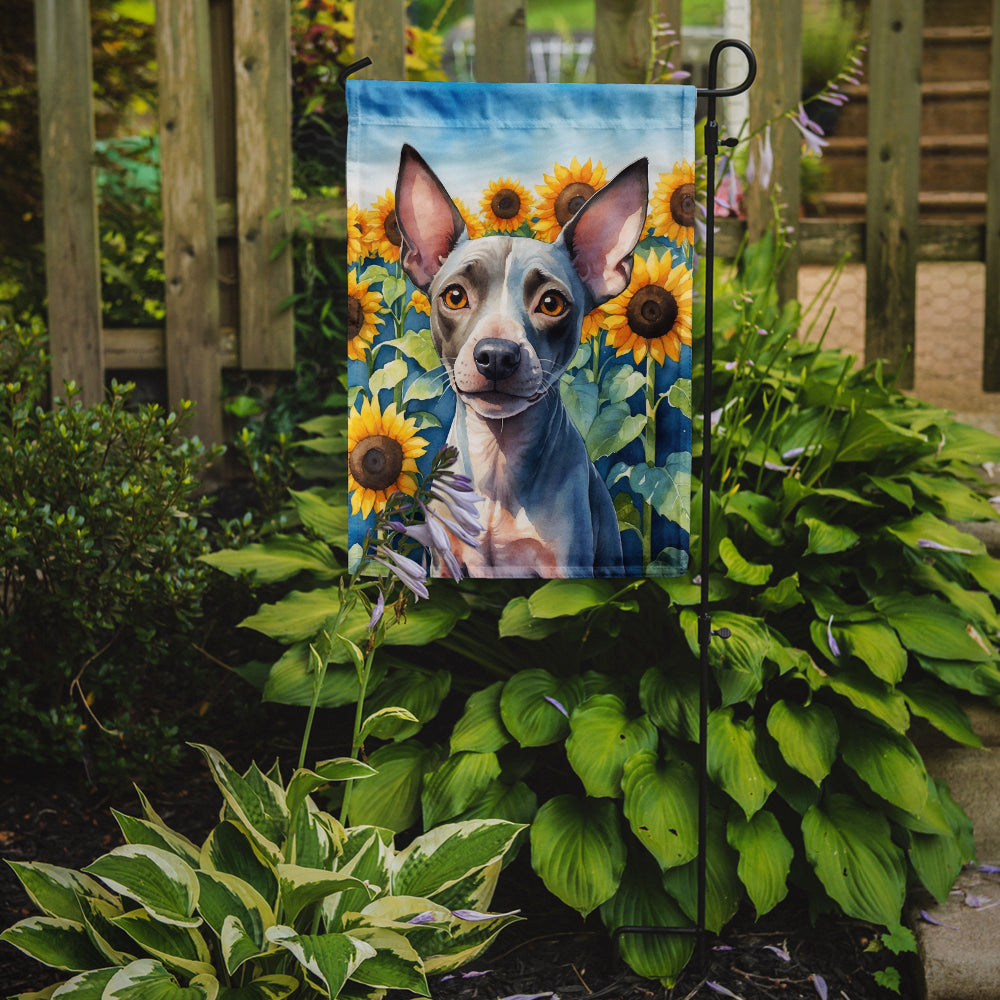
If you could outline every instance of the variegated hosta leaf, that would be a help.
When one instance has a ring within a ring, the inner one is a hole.
[[[624,812],[636,837],[657,861],[662,870],[686,863],[698,854],[698,825],[697,812],[698,790],[696,778],[689,764],[675,760],[661,761],[654,751],[646,750],[635,754],[626,761],[623,774]]]
[[[826,890],[848,916],[883,925],[892,925],[899,922],[905,891],[905,866],[901,849],[893,843],[889,824],[883,814],[865,806],[848,795],[836,793],[829,796],[821,803],[810,808],[803,819],[802,827],[806,856]]]
[[[655,863],[638,855],[630,859],[616,893],[600,907],[600,914],[607,931],[613,932],[620,927],[644,926],[659,927],[689,927],[692,923],[674,900],[663,889]],[[637,974],[659,981],[671,987],[690,959],[694,945],[694,936],[689,934],[625,934],[619,937],[620,955]]]
[[[326,989],[331,997],[337,996],[347,980],[364,961],[375,956],[375,949],[365,942],[342,933],[333,933],[318,935],[298,935],[290,926],[276,925],[266,932],[269,941],[289,951],[312,980]]]
[[[626,714],[624,701],[616,695],[592,695],[572,712],[570,723],[571,734],[566,742],[566,753],[570,765],[581,780],[588,796],[618,798],[622,795],[621,787],[623,767],[627,759],[639,750],[654,750],[658,741],[658,730],[647,715],[631,720]]]
[[[189,975],[207,974],[213,972],[210,952],[202,935],[194,929],[160,922],[150,916],[145,910],[138,909],[113,918],[112,923],[123,931],[143,949],[148,953],[159,959],[170,968],[180,969]]]
[[[300,981],[292,976],[277,974],[260,977],[247,984],[237,987],[223,987],[219,994],[217,1000],[284,1000],[292,995],[300,986]]]
[[[390,890],[395,894],[422,896],[432,898],[465,877],[500,860],[510,848],[522,826],[501,820],[482,820],[446,824],[419,836],[394,858]]]
[[[927,774],[920,756],[908,737],[855,718],[851,725],[850,736],[842,742],[841,752],[844,761],[878,795],[907,812],[918,816],[923,810],[928,796]]]
[[[833,712],[826,706],[818,702],[803,705],[778,699],[772,706],[767,719],[767,730],[778,743],[783,758],[792,767],[809,778],[818,786],[830,772],[835,758],[839,737],[839,731]]]
[[[737,856],[727,843],[724,817],[714,810],[709,813],[707,829],[706,870],[705,927],[717,934],[733,916],[744,896],[744,890],[737,874]],[[663,887],[678,903],[691,920],[696,920],[698,907],[697,874],[698,861],[696,859],[684,865],[670,869],[662,874]]]
[[[101,1000],[106,986],[119,970],[117,966],[87,971],[73,977],[60,985],[52,992],[52,987],[41,993],[21,994],[10,1000],[26,1000],[33,998],[51,997],[57,1000]]]
[[[733,707],[713,709],[708,720],[707,768],[710,778],[739,804],[748,818],[761,808],[777,784],[758,763],[756,752],[756,736],[753,717],[740,722],[733,718]]]
[[[424,827],[433,827],[444,821],[453,819],[473,803],[500,774],[501,769],[495,753],[489,752],[461,752],[450,756],[434,771],[425,776],[421,799]]]
[[[131,844],[142,844],[159,848],[173,853],[193,867],[197,866],[200,852],[198,847],[182,835],[162,825],[150,821],[129,816],[113,809],[111,810],[127,842]]]
[[[322,903],[324,925],[327,930],[343,930],[342,919],[345,913],[361,911],[371,901],[371,892],[385,892],[389,886],[392,851],[391,832],[373,827],[353,827],[348,830],[337,868],[341,874],[350,875],[358,879],[367,887],[345,890],[324,899]]]
[[[216,1000],[219,993],[219,984],[213,975],[200,975],[191,980],[187,987],[180,986],[174,976],[158,962],[150,959],[141,959],[118,971],[109,981],[102,996],[102,1000]]]
[[[532,866],[552,893],[585,916],[614,894],[619,885],[626,861],[626,847],[621,834],[616,804],[608,800],[561,795],[550,799],[541,806],[532,825],[530,834]]]
[[[256,955],[266,950],[265,930],[276,922],[273,910],[264,898],[248,883],[226,873],[198,871],[200,894],[198,907],[202,917],[222,941],[224,928],[228,920],[235,920],[239,923],[238,934],[235,928],[229,930],[230,941],[239,940],[239,960],[232,964],[229,959],[235,955],[232,947],[225,949],[228,973],[233,974],[238,966],[248,958],[242,939],[248,937]]]
[[[455,970],[475,960],[487,949],[502,929],[512,923],[522,919],[516,912],[500,914],[480,914],[474,919],[466,919],[461,915],[469,911],[452,911],[454,918],[450,933],[441,932],[441,939],[431,953],[424,956],[424,969],[427,974],[439,974]]]
[[[289,817],[283,789],[254,768],[243,777],[231,767],[222,755],[212,748],[204,745],[193,744],[206,757],[216,783],[234,817],[244,825],[267,858],[276,864],[281,854],[279,846],[286,836]]]
[[[727,832],[728,843],[740,853],[737,872],[759,917],[768,912],[788,894],[787,879],[795,850],[785,836],[774,814],[762,809],[750,819],[738,816],[729,821]]]
[[[528,669],[517,673],[505,683],[500,700],[501,715],[504,726],[523,747],[548,745],[564,738],[569,730],[569,716],[585,695],[582,680],[578,677],[560,679],[543,669]]]
[[[42,963],[51,967],[74,972],[97,968],[105,965],[105,960],[95,949],[82,923],[64,918],[41,916],[33,916],[20,921],[0,933],[0,941],[5,941]]]
[[[199,867],[205,871],[217,871],[234,876],[251,885],[273,908],[277,905],[278,891],[277,875],[272,864],[265,856],[242,824],[231,821],[223,821],[214,828],[202,846]]]
[[[313,770],[303,768],[297,769],[289,782],[285,795],[286,806],[290,815],[294,815],[307,797],[318,789],[331,782],[372,777],[377,773],[375,768],[353,758],[336,758],[319,763]]]
[[[368,926],[362,926],[351,930],[351,937],[365,942],[375,949],[375,955],[363,961],[351,975],[351,979],[368,986],[390,989],[403,989],[425,997],[430,996],[421,957],[403,935],[390,929]]]
[[[9,865],[36,907],[46,915],[78,921],[83,917],[79,899],[82,895],[106,900],[113,904],[117,899],[103,887],[96,879],[75,870],[38,862],[8,861]]]
[[[334,817],[317,809],[311,799],[307,799],[304,805],[295,812],[288,841],[285,846],[286,861],[310,868],[329,869],[336,867],[336,860],[341,850],[345,835],[344,828]]]
[[[452,911],[465,908],[486,911],[490,907],[506,857],[503,857],[488,865],[478,869],[439,892],[435,893],[434,900]]]
[[[83,870],[97,876],[113,891],[136,901],[153,917],[164,923],[185,927],[196,927],[201,921],[195,913],[199,891],[198,880],[192,867],[172,852],[143,844],[127,844],[113,849]]]
[[[500,708],[500,696],[504,685],[502,681],[498,681],[473,694],[468,699],[462,716],[455,725],[451,736],[450,749],[452,754],[462,751],[495,752],[510,742],[511,738],[503,724]]]
[[[336,871],[327,871],[280,863],[277,868],[279,879],[282,909],[285,919],[294,921],[304,908],[329,896],[347,889],[359,889],[368,893],[370,899],[375,893],[363,881],[353,876]]]
[[[134,942],[113,923],[115,918],[122,915],[124,911],[120,902],[110,903],[103,899],[87,896],[80,899],[85,924],[92,942],[105,958],[105,964],[123,966],[141,956]]]

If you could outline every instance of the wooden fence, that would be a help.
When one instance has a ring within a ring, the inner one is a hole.
[[[289,0],[157,0],[157,24],[167,319],[163,329],[111,330],[101,326],[87,0],[36,0],[50,329],[54,386],[73,378],[87,402],[101,398],[106,370],[166,369],[169,401],[187,398],[198,402],[196,432],[204,441],[222,441],[221,369],[277,371],[293,366],[293,317],[283,304],[292,291],[291,255],[286,246],[295,217],[308,218],[314,236],[344,237],[346,209],[343,201],[308,201],[291,213]],[[794,296],[799,263],[838,261],[846,251],[866,264],[867,275],[866,355],[897,363],[910,351],[903,382],[912,384],[917,261],[985,261],[987,274],[983,364],[983,388],[1000,391],[1000,58],[1000,0],[993,0],[987,215],[985,223],[920,223],[918,212],[921,4],[915,0],[871,0],[867,212],[865,221],[802,220],[787,208],[785,221],[798,238],[780,282],[784,296]],[[802,0],[753,0],[751,31],[760,71],[750,94],[751,128],[799,102]],[[651,16],[680,25],[681,0],[595,0],[595,69],[597,82],[643,82],[648,61]],[[518,81],[527,78],[525,0],[474,0],[476,77],[482,81]],[[785,120],[774,127],[775,170],[768,190],[750,190],[747,223],[726,219],[715,245],[721,256],[732,253],[745,227],[758,234],[770,219],[772,194],[791,207],[799,205],[799,133]],[[405,74],[405,0],[355,0],[356,50],[375,62],[362,74],[396,80]]]

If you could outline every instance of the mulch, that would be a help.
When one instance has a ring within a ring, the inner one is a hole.
[[[812,926],[803,900],[791,898],[759,922],[742,911],[721,936],[705,940],[705,969],[690,966],[672,989],[636,976],[619,960],[595,913],[584,922],[545,891],[523,854],[502,875],[493,908],[501,912],[519,908],[526,919],[504,930],[488,951],[470,966],[448,977],[434,976],[429,979],[434,1000],[498,1000],[509,997],[571,1000],[687,1000],[733,996],[748,1000],[767,1000],[826,997],[835,1000],[888,1000],[894,995],[876,984],[873,975],[890,964],[902,972],[901,996],[919,995],[911,971],[900,959],[870,947],[876,940],[873,928],[855,921],[825,917]],[[139,808],[134,793],[124,791],[108,796],[81,784],[71,775],[7,775],[0,779],[0,859],[36,860],[73,868],[80,868],[123,841],[110,807],[138,816]],[[218,813],[219,795],[200,759],[148,793],[154,807],[168,824],[196,840],[206,835]],[[5,944],[0,944],[0,985],[4,995],[40,988],[64,978]],[[32,907],[9,867],[0,865],[0,928],[32,914]],[[223,746],[237,763],[239,748]]]

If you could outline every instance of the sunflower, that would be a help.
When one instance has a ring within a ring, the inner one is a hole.
[[[479,216],[472,212],[462,200],[455,198],[453,201],[465,223],[468,235],[470,239],[479,238],[485,234],[485,226]]]
[[[381,315],[383,302],[379,292],[370,290],[370,281],[358,282],[355,269],[348,270],[348,358],[355,360],[365,360],[365,348],[370,346],[383,320]]]
[[[394,402],[381,412],[377,399],[364,398],[360,411],[350,409],[348,425],[348,485],[352,514],[367,517],[371,512],[383,510],[389,496],[399,490],[413,496],[418,486],[413,474],[417,472],[416,460],[425,453],[428,441],[416,435],[415,421],[397,412]]]
[[[411,306],[415,311],[430,316],[430,303],[429,299],[425,293],[418,289],[414,289],[411,298]]]
[[[692,273],[684,263],[673,265],[669,249],[660,259],[653,250],[646,259],[636,254],[631,281],[624,292],[604,305],[607,340],[619,357],[631,350],[636,364],[647,355],[662,366],[667,356],[676,361],[680,358],[681,345],[691,345],[692,297]]]
[[[599,306],[595,308],[583,318],[581,328],[581,343],[585,342],[589,339],[597,339],[605,322],[605,315],[603,307]]]
[[[544,175],[545,185],[536,185],[535,189],[542,199],[537,208],[538,221],[533,225],[538,238],[548,242],[554,242],[563,227],[592,195],[606,184],[606,171],[599,161],[593,168],[589,158],[582,167],[574,156],[569,167],[556,163],[554,167],[554,176]]]
[[[675,162],[672,172],[660,175],[651,202],[650,220],[654,228],[654,234],[665,236],[676,243],[693,243],[696,211],[696,201],[694,165],[687,161]]]
[[[386,262],[395,262],[399,260],[402,237],[396,215],[393,193],[387,189],[384,196],[379,198],[366,214],[367,241],[371,250]]]
[[[350,202],[347,207],[347,261],[350,266],[362,260],[366,254],[366,224],[365,214],[361,212],[358,206]]]
[[[479,204],[486,224],[486,229],[508,233],[517,229],[520,225],[531,217],[532,209],[529,193],[517,182],[507,177],[489,183]]]

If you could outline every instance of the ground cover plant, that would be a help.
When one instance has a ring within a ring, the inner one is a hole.
[[[708,928],[719,932],[745,902],[765,915],[794,887],[808,894],[814,915],[831,910],[881,926],[896,949],[913,944],[899,921],[907,885],[918,882],[942,899],[973,850],[970,824],[945,787],[929,778],[907,732],[916,715],[964,745],[978,744],[956,695],[1000,695],[997,649],[1000,563],[952,522],[995,517],[974,466],[1000,459],[1000,441],[900,393],[878,363],[857,369],[850,358],[797,336],[805,331],[799,304],[778,307],[773,278],[784,248],[770,238],[747,248],[716,296],[712,469],[696,469],[695,510],[701,481],[710,483],[712,624],[732,637],[712,642],[708,761],[712,789],[708,835]],[[695,919],[698,579],[668,579],[437,586],[433,600],[414,605],[368,689],[368,706],[402,706],[414,719],[397,718],[365,745],[376,776],[356,788],[350,819],[398,830],[485,817],[530,823],[531,862],[551,893],[583,915],[598,911],[608,929],[636,923],[690,924]],[[287,581],[288,593],[244,622],[288,645],[279,662],[246,669],[267,698],[306,705],[315,693],[307,651],[336,592],[346,544],[341,528],[316,534],[317,510],[341,511],[341,496],[317,490],[293,497],[298,511],[315,504],[301,534],[281,532],[250,550],[227,554],[227,570]],[[640,974],[672,983],[691,956],[689,938],[628,937],[621,946],[627,962]],[[348,649],[335,650],[319,693],[321,705],[350,705],[358,687]],[[452,691],[469,696],[449,732],[430,724]],[[305,553],[307,544],[324,553],[322,574]],[[320,432],[310,446],[320,452],[335,445]],[[693,535],[692,566],[699,567],[701,539]],[[695,399],[705,372],[695,370]]]

